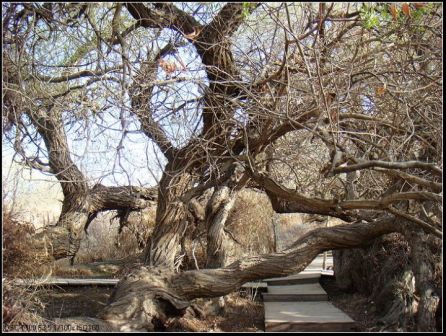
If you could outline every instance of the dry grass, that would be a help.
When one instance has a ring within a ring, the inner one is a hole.
[[[3,330],[8,331],[12,326],[23,325],[33,325],[47,323],[42,316],[45,307],[39,296],[45,291],[41,288],[27,288],[22,286],[18,286],[14,284],[12,279],[3,279],[3,305],[2,303]]]
[[[91,270],[83,268],[79,268],[69,267],[61,265],[54,265],[52,275],[55,277],[60,276],[58,277],[77,278],[87,278],[96,276],[97,274]]]
[[[2,216],[3,218],[3,244],[2,248],[3,254],[3,274],[9,277],[30,277],[36,274],[37,270],[48,260],[35,245],[32,238],[35,231],[32,224],[20,219],[20,213],[10,211],[7,206],[3,206]]]
[[[167,330],[177,332],[251,332],[262,331],[264,328],[264,313],[263,304],[258,301],[254,301],[240,295],[240,293],[233,293],[224,297],[225,302],[224,307],[219,306],[219,298],[209,299],[201,299],[195,300],[195,304],[197,304],[203,312],[203,315],[199,317],[185,315],[181,318],[172,319],[167,325]]]
[[[29,223],[22,221],[17,213],[12,212],[7,206],[3,206],[2,216],[3,218],[3,281],[3,307],[2,305],[3,328],[5,331],[13,325],[23,324],[28,325],[42,323],[44,318],[40,317],[44,307],[37,294],[43,290],[40,288],[27,288],[23,286],[19,286],[14,283],[15,279],[20,278],[32,277],[39,274],[43,261],[42,256],[35,250],[31,237],[34,232],[34,227]]]
[[[77,264],[81,264],[111,259],[115,259],[117,256],[117,246],[116,246],[118,231],[118,223],[112,220],[113,213],[104,213],[99,215],[93,221],[88,229],[88,233],[81,243],[80,248],[76,255],[75,262]]]
[[[43,315],[47,319],[66,318],[77,316],[86,316],[93,317],[100,313],[106,305],[114,289],[111,287],[86,286],[84,287],[67,287],[63,288],[54,287],[51,291],[43,292],[39,295],[41,301],[46,303]]]
[[[274,212],[270,201],[265,193],[247,189],[244,189],[239,192],[233,209],[228,217],[227,228],[238,241],[240,244],[236,243],[232,258],[237,259],[244,256],[268,253],[275,251],[275,241],[273,223],[272,221]]]
[[[2,173],[2,184],[3,200],[7,200],[14,208],[20,210],[20,217],[24,220],[30,223],[37,229],[47,225],[56,223],[62,207],[63,194],[60,184],[54,176],[43,175],[36,170],[30,170],[22,165],[6,160],[2,161],[3,172]]]
[[[75,261],[77,264],[111,260],[119,260],[140,254],[143,251],[144,245],[153,229],[155,217],[155,208],[151,207],[141,212],[134,212],[130,214],[128,226],[125,227],[120,235],[118,235],[119,225],[119,220],[115,218],[115,212],[108,212],[99,214],[89,227],[87,237],[82,241],[79,252],[77,253]]]

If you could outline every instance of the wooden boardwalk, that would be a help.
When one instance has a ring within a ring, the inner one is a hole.
[[[101,278],[67,278],[55,277],[51,277],[43,280],[35,279],[16,279],[16,284],[24,286],[85,286],[114,286],[118,283],[119,279]]]
[[[312,302],[269,302],[265,303],[265,331],[292,331],[309,332],[307,331],[320,332],[351,331],[355,324],[353,320],[340,310],[335,307],[330,303],[326,301],[314,301]]]
[[[100,278],[71,278],[51,277],[46,279],[16,279],[15,284],[22,286],[56,286],[60,287],[71,286],[103,286],[114,287],[118,283],[120,279]],[[267,286],[267,282],[249,282],[242,285],[242,288],[249,288],[261,290],[266,290]]]
[[[333,270],[322,270],[323,266],[330,268],[333,264],[332,257],[323,260],[322,256],[318,256],[303,272],[285,277],[266,279],[262,281],[246,283],[241,287],[254,289],[263,292],[264,305],[265,311],[265,331],[350,331],[356,325],[351,318],[328,302],[328,296],[319,283],[321,274],[333,275]],[[46,279],[30,279],[16,280],[17,284],[25,286],[56,286],[60,287],[71,286],[109,286],[114,287],[120,279],[100,278],[48,278]]]
[[[274,331],[329,332],[350,331],[355,327],[355,322],[348,316],[340,310],[328,302],[328,295],[320,285],[319,282],[321,275],[328,272],[322,270],[322,257],[318,256],[302,273],[281,278],[265,279],[268,285],[267,292],[263,294],[265,313],[265,332]],[[328,266],[332,265],[332,258],[325,261]]]

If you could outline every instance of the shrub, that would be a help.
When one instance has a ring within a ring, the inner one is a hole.
[[[2,248],[3,254],[3,270],[4,274],[13,277],[29,277],[35,275],[43,264],[47,259],[42,255],[42,251],[39,252],[34,243],[32,237],[35,232],[34,226],[30,223],[20,220],[19,214],[11,211],[6,207],[4,206],[2,211],[3,221],[3,244]]]
[[[15,284],[13,279],[3,279],[3,293],[2,298],[3,303],[2,307],[3,329],[5,331],[21,331],[16,329],[8,330],[12,326],[23,325],[27,326],[32,325],[42,324],[43,320],[43,311],[45,307],[39,297],[42,289],[37,287],[29,288]]]
[[[37,295],[42,289],[34,287],[30,288],[20,285],[15,282],[17,278],[32,278],[42,272],[42,265],[47,259],[43,257],[34,246],[32,236],[34,233],[34,227],[30,223],[20,220],[19,214],[11,211],[4,205],[2,214],[3,220],[3,244],[2,248],[3,252],[3,309],[2,314],[4,332],[8,330],[8,326],[23,324],[28,325],[41,323],[42,319],[41,314],[44,308],[44,306]],[[17,330],[9,330],[10,331],[19,331]]]

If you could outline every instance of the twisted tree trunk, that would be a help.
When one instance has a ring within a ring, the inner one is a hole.
[[[83,175],[71,159],[68,147],[67,139],[64,130],[61,113],[51,106],[46,110],[43,108],[36,111],[29,111],[29,115],[45,143],[48,154],[48,161],[51,171],[60,182],[64,197],[61,214],[55,227],[49,227],[37,237],[51,246],[51,253],[55,259],[69,257],[73,257],[79,248],[83,225],[87,224],[88,218],[88,187]]]
[[[252,257],[237,261],[223,268],[189,271],[177,273],[170,268],[163,266],[142,266],[131,273],[119,282],[110,303],[100,315],[101,319],[106,321],[115,330],[123,331],[134,330],[159,330],[171,318],[179,317],[184,314],[194,298],[207,298],[223,296],[240,288],[245,282],[274,277],[284,276],[301,271],[320,253],[326,250],[361,246],[370,240],[384,234],[401,230],[399,224],[391,217],[370,223],[357,223],[313,230],[298,240],[288,249],[282,252]]]
[[[207,253],[206,268],[216,268],[225,266],[227,258],[226,254],[227,252],[227,235],[225,232],[225,227],[226,221],[235,201],[235,197],[228,186],[224,186],[217,189],[212,196],[211,200],[209,202],[207,210]]]
[[[433,245],[438,247],[442,245],[437,238],[424,234],[420,229],[412,227],[406,234],[409,238],[412,252],[413,264],[413,271],[415,278],[416,291],[419,296],[418,312],[416,317],[417,323],[417,331],[421,331],[425,332],[432,331],[436,331],[436,314],[439,307],[441,288],[437,287],[439,284],[434,283],[435,275],[434,277],[436,262],[442,268],[441,260],[434,260],[440,251],[435,251],[438,253],[432,253]]]
[[[180,241],[187,227],[187,210],[186,205],[179,199],[191,186],[193,179],[190,173],[178,169],[175,165],[175,160],[168,163],[159,185],[159,194],[157,207],[156,224],[153,233],[147,243],[145,254],[145,263],[150,266],[155,267],[162,267],[172,270],[181,263],[181,258],[176,258],[180,249]]]

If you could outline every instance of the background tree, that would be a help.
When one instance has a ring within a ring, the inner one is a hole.
[[[55,174],[63,188],[65,201],[56,231],[50,232],[56,257],[74,255],[80,234],[98,210],[142,208],[154,195],[148,188],[97,185],[90,188],[86,175],[73,161],[66,138],[71,126],[81,123],[87,138],[96,125],[118,124],[121,135],[116,148],[116,158],[124,154],[129,133],[140,132],[163,153],[165,165],[158,186],[156,224],[145,250],[145,264],[122,279],[100,319],[117,329],[153,329],[174,314],[182,314],[193,298],[221,296],[239,288],[244,282],[302,271],[320,251],[366,246],[373,238],[398,231],[411,244],[412,268],[419,300],[417,316],[419,330],[433,330],[439,298],[431,283],[442,237],[441,224],[442,177],[441,146],[441,5],[410,6],[354,4],[210,4],[126,3],[122,4],[4,4],[4,128],[8,139],[27,165]],[[253,257],[225,266],[223,229],[238,189],[249,183],[265,190],[277,213],[298,212],[331,216],[347,221],[344,225],[311,231],[283,252]],[[205,220],[208,231],[207,264],[211,269],[177,272],[182,259],[181,240],[193,222],[192,218]],[[206,205],[195,200],[209,188],[215,188]],[[60,228],[69,233],[70,241],[54,237]]]

